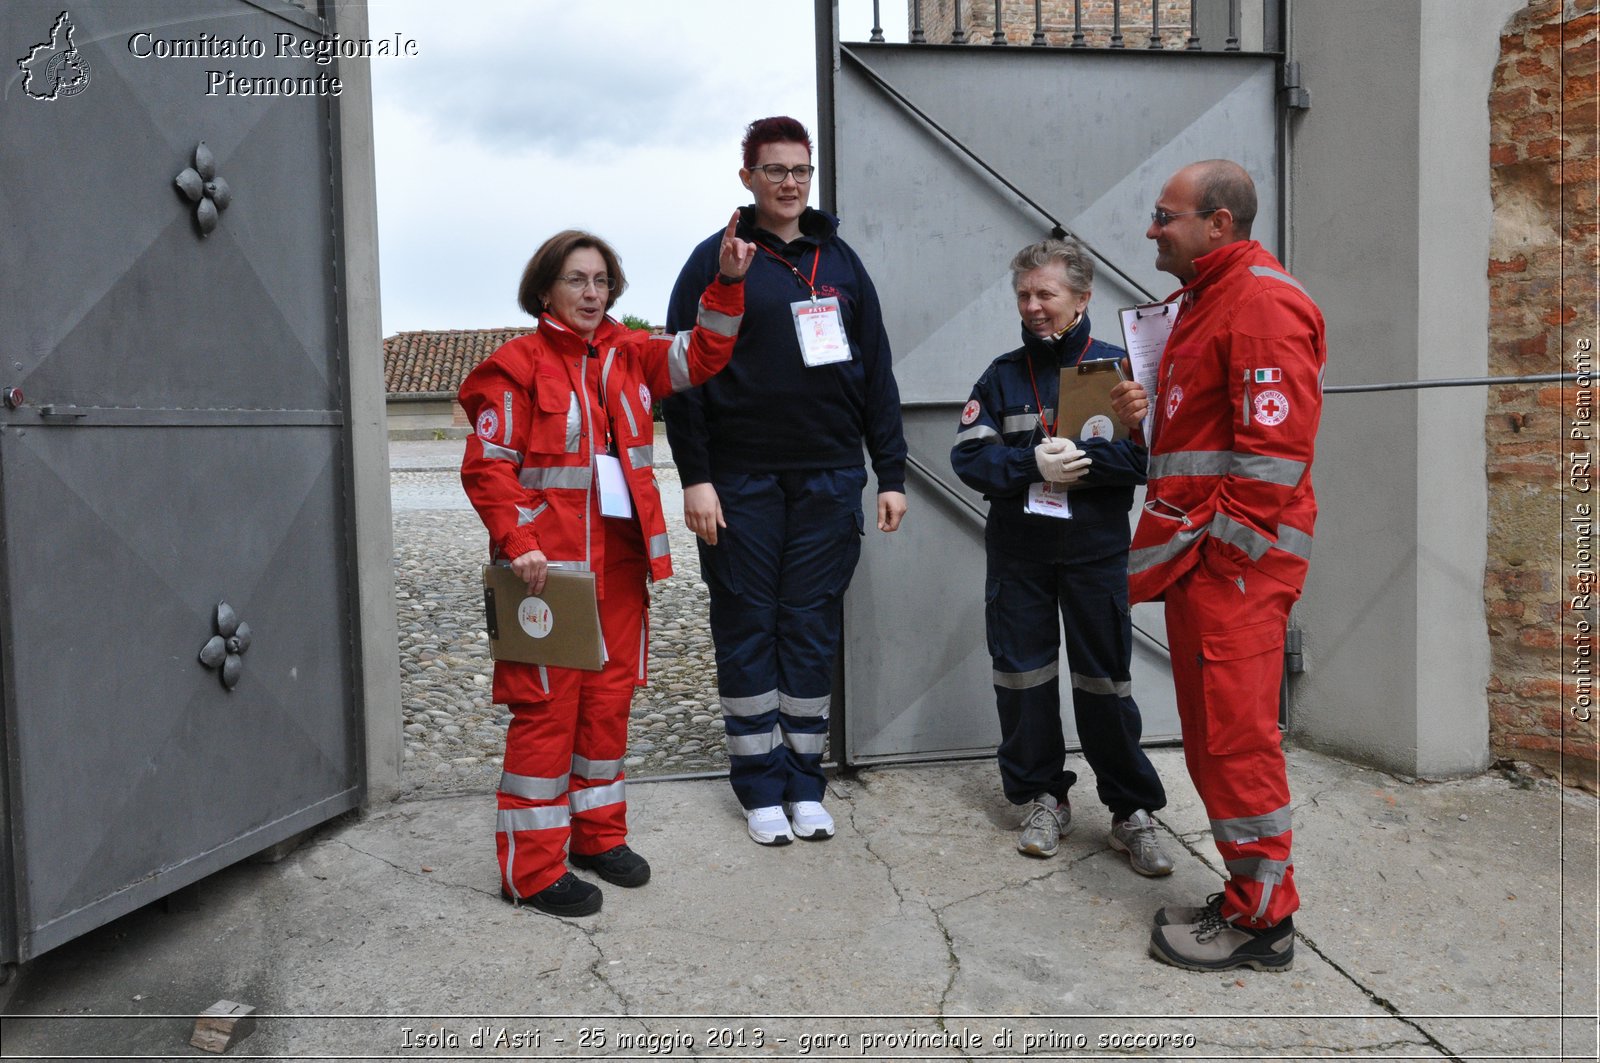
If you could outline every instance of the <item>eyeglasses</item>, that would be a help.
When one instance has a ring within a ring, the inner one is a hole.
[[[777,164],[768,164],[752,168],[764,174],[768,181],[774,184],[780,184],[788,177],[792,176],[797,184],[804,184],[810,181],[816,169],[813,165],[799,165],[791,167],[787,167]]]
[[[1170,212],[1160,209],[1155,210],[1150,216],[1154,224],[1159,228],[1163,228],[1170,224],[1175,218],[1192,215],[1209,215],[1222,208],[1208,208],[1207,209],[1179,212]]]
[[[592,284],[597,292],[614,291],[616,287],[616,280],[606,275],[599,275],[590,277],[579,274],[572,274],[557,278],[559,282],[576,294],[580,294]]]

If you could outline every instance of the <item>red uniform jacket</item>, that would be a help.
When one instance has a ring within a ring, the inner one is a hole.
[[[1196,260],[1197,276],[1177,294],[1184,302],[1159,366],[1145,507],[1135,531],[1129,557],[1131,601],[1152,601],[1198,562],[1217,575],[1236,580],[1252,567],[1300,589],[1307,572],[1316,507],[1311,478],[1314,442],[1320,418],[1326,347],[1322,315],[1302,286],[1258,242],[1246,241],[1227,245]]]
[[[595,455],[609,450],[620,460],[646,544],[653,579],[671,575],[668,539],[653,471],[652,397],[697,385],[720,370],[730,358],[743,311],[743,283],[726,285],[714,279],[703,295],[695,328],[671,338],[628,329],[608,317],[590,344],[545,314],[536,332],[505,344],[469,374],[459,390],[460,403],[476,429],[468,441],[461,472],[464,489],[488,530],[493,556],[511,560],[530,550],[541,549],[552,566],[594,571],[603,598],[605,565]]]

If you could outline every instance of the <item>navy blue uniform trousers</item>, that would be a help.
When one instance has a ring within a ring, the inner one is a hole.
[[[858,562],[864,530],[862,500],[867,471],[860,467],[761,473],[712,473],[726,527],[719,529],[717,546],[698,543],[702,573],[709,590],[709,612],[728,747],[732,788],[745,809],[823,799],[825,780],[820,766],[827,737],[834,667],[841,633],[842,599]]]
[[[1099,799],[1120,819],[1139,809],[1154,811],[1165,806],[1165,793],[1157,773],[1140,746],[1142,720],[1131,692],[1132,631],[1124,553],[1118,552],[1105,559],[1064,563],[1040,562],[989,547],[984,615],[1002,737],[997,756],[1005,795],[1012,803],[1023,804],[1047,792],[1063,800],[1077,775],[1065,768],[1066,751],[1060,713],[1060,646],[1064,632],[1075,722],[1084,757],[1096,776]]]

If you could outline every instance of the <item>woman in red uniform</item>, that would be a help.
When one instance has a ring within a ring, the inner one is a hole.
[[[645,682],[647,581],[671,574],[668,540],[652,469],[652,397],[698,385],[728,363],[743,313],[743,280],[755,252],[730,223],[719,248],[719,273],[704,290],[693,329],[668,338],[628,329],[606,315],[626,287],[620,261],[605,240],[571,229],[549,238],[527,263],[519,290],[520,307],[539,318],[538,331],[505,344],[468,375],[458,395],[475,428],[462,463],[462,484],[489,532],[493,557],[507,561],[534,596],[542,592],[551,567],[595,571],[607,661],[599,672],[499,661],[494,669],[494,700],[512,709],[499,792],[496,839],[504,896],[555,915],[594,914],[602,905],[600,889],[568,872],[567,861],[615,885],[634,887],[649,881],[649,864],[627,846],[623,769],[631,691]],[[601,477],[627,486],[602,502]]]

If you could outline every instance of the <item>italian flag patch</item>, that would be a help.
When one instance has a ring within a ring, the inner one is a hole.
[[[1275,383],[1281,382],[1282,378],[1281,368],[1266,368],[1264,369],[1256,369],[1254,372],[1254,383],[1258,384]]]

